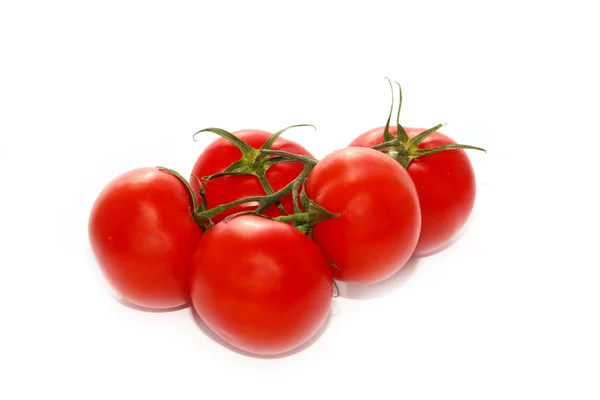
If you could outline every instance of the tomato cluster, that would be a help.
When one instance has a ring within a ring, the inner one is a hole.
[[[141,307],[166,310],[191,304],[199,316],[216,334],[236,348],[252,354],[271,355],[288,352],[310,339],[326,321],[335,292],[335,280],[369,285],[387,279],[403,267],[410,257],[429,253],[444,247],[465,224],[472,210],[475,198],[475,181],[473,169],[464,148],[478,148],[458,144],[438,131],[441,125],[427,130],[390,125],[391,109],[387,124],[359,135],[347,147],[339,149],[317,161],[305,147],[280,136],[287,128],[274,134],[257,130],[246,130],[232,133],[216,128],[204,129],[220,136],[201,153],[191,171],[189,181],[173,170],[161,167],[136,169],[118,176],[101,191],[92,208],[89,221],[89,239],[100,268],[108,282],[123,299]]]

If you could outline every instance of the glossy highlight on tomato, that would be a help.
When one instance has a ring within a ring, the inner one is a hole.
[[[402,268],[412,254],[417,243],[421,224],[421,218],[417,193],[413,183],[405,169],[391,158],[376,150],[365,148],[348,147],[333,152],[322,159],[311,172],[305,184],[307,197],[339,217],[324,220],[316,224],[313,229],[313,238],[328,259],[339,268],[334,270],[334,277],[342,281],[360,283],[376,283],[389,277]]]
[[[94,203],[89,217],[88,230],[89,240],[94,254],[102,273],[117,294],[132,304],[153,309],[170,309],[190,303],[189,276],[193,255],[203,233],[191,216],[192,200],[188,189],[178,178],[157,168],[140,168],[125,173],[112,180],[101,192]]]
[[[245,352],[260,355],[277,355],[293,350],[307,341],[317,332],[327,318],[331,304],[333,291],[333,280],[330,267],[316,244],[292,226],[266,218],[250,215],[242,215],[219,223],[209,230],[201,242],[195,255],[191,281],[191,294],[194,308],[202,320],[220,337],[233,346]]]
[[[419,198],[422,217],[422,226],[418,244],[415,250],[415,255],[425,255],[433,252],[443,247],[461,230],[468,220],[474,205],[476,194],[476,183],[473,168],[468,156],[464,149],[452,149],[433,154],[419,157],[412,160],[408,166],[407,170],[416,187]],[[364,133],[353,140],[349,146],[369,147],[384,143],[383,134],[385,127],[379,127]],[[436,131],[423,140],[418,149],[431,149],[442,146],[457,143],[448,136]],[[426,129],[404,127],[408,136],[412,138]],[[396,137],[397,127],[390,125],[389,130]]]

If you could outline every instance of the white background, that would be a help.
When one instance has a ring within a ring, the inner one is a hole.
[[[64,399],[255,399],[359,398],[366,399],[531,399],[535,398],[600,399],[599,291],[597,166],[599,93],[598,24],[592,1],[412,2],[261,2],[3,1],[0,6],[0,236],[0,399],[41,399],[56,395]],[[299,129],[285,134],[321,156],[348,143],[357,134],[385,123],[390,98],[385,76],[402,82],[404,94],[403,121],[406,126],[428,127],[446,121],[444,132],[461,142],[485,147],[489,153],[468,152],[477,172],[478,196],[471,220],[456,242],[444,251],[413,263],[388,281],[368,288],[342,286],[344,297],[335,299],[328,325],[310,345],[285,358],[265,359],[244,356],[216,342],[189,309],[168,313],[147,313],[120,304],[101,278],[87,242],[87,216],[97,193],[117,174],[142,166],[166,165],[187,175],[196,157],[214,137],[207,133],[195,143],[190,136],[199,129],[214,126],[230,130],[253,128],[275,131],[291,124],[313,123],[319,130]]]

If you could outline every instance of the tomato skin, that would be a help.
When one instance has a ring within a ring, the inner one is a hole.
[[[190,193],[182,182],[168,173],[155,168],[141,168],[129,171],[113,179],[100,193],[91,210],[88,226],[89,240],[100,269],[107,281],[122,298],[138,306],[155,309],[167,309],[189,304],[189,273],[194,252],[203,232],[193,220],[190,212],[192,204]]]
[[[241,176],[224,176],[208,181],[205,186],[208,209],[243,198],[253,196],[262,196],[266,194],[257,177],[249,175]],[[200,155],[194,165],[190,179],[191,186],[197,194],[200,186],[194,176],[200,178],[224,171],[227,167],[241,158],[241,151],[233,144],[220,136],[208,146]],[[275,192],[284,187],[297,177],[304,170],[301,162],[282,162],[274,165],[267,170],[266,177]],[[252,147],[256,149],[260,148],[272,134],[259,130],[240,130],[232,133]],[[271,149],[312,157],[309,151],[295,142],[279,137],[274,142]],[[256,208],[257,203],[246,203],[230,209],[213,217],[213,222],[218,223],[227,216],[242,211],[247,211]],[[289,213],[293,213],[293,206],[292,195],[282,198],[281,203]],[[262,213],[271,217],[284,215],[274,204]]]
[[[206,233],[195,254],[191,282],[191,295],[194,308],[205,323],[219,336],[227,342],[245,352],[262,355],[274,355],[287,352],[301,345],[315,334],[327,318],[331,304],[333,291],[333,280],[330,267],[316,244],[298,230],[287,224],[251,215],[243,215],[217,224]]]
[[[411,256],[418,240],[421,220],[418,199],[415,187],[407,172],[396,161],[380,152],[372,149],[347,147],[331,153],[321,160],[311,172],[305,184],[307,196],[330,212],[341,216],[316,223],[313,229],[313,238],[328,259],[340,269],[333,271],[334,277],[342,281],[361,283],[373,283],[381,281],[391,276],[401,268]]]
[[[474,205],[476,194],[476,183],[473,168],[466,152],[462,149],[454,149],[416,158],[410,163],[407,170],[415,184],[419,197],[422,216],[422,226],[419,241],[415,250],[415,255],[425,255],[441,248],[453,238],[462,228],[468,220]],[[368,147],[383,143],[383,135],[384,127],[379,127],[364,133],[351,142],[350,146]],[[439,132],[434,132],[419,145],[419,149],[429,149],[449,144],[456,144],[454,140]],[[413,137],[426,130],[419,128],[405,128],[408,136]],[[397,128],[390,125],[390,131],[394,136],[397,132]]]

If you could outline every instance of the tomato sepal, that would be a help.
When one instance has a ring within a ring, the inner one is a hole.
[[[311,126],[316,129],[315,125],[307,124],[299,124],[289,126],[271,135],[263,145],[259,149],[255,149],[232,133],[220,128],[206,128],[197,132],[193,135],[194,141],[197,134],[205,132],[210,132],[218,135],[229,141],[239,149],[242,155],[239,160],[229,165],[224,171],[201,178],[206,181],[225,176],[253,175],[258,179],[266,194],[270,195],[275,192],[266,177],[266,173],[271,166],[278,162],[288,161],[286,159],[278,158],[266,157],[262,150],[270,150],[276,139],[289,129],[297,127],[307,126]],[[288,213],[278,200],[274,203],[286,216]]]
[[[439,124],[422,132],[414,137],[410,138],[400,123],[400,114],[402,103],[402,92],[401,85],[395,81],[399,89],[399,104],[396,119],[397,133],[395,137],[389,129],[394,106],[394,89],[390,79],[386,78],[390,86],[392,96],[392,100],[389,115],[383,133],[383,139],[384,143],[372,146],[372,149],[379,150],[393,158],[405,168],[415,159],[424,156],[444,151],[455,149],[469,149],[487,152],[485,149],[471,145],[457,144],[446,145],[431,149],[424,150],[419,149],[419,145],[430,135],[437,131],[446,124]]]

